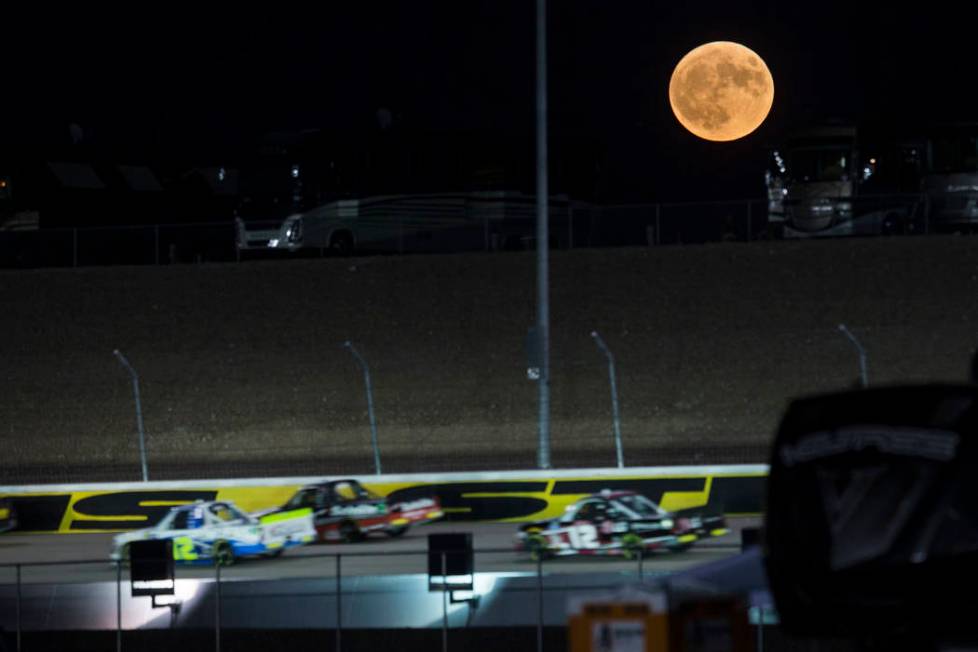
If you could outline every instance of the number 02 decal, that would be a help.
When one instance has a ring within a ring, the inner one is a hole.
[[[193,541],[190,537],[185,536],[175,538],[173,542],[173,555],[175,560],[184,560],[188,561],[198,559],[198,555],[196,551],[196,547]]]

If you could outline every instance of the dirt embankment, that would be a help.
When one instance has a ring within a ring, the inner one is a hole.
[[[41,270],[0,274],[0,483],[139,478],[132,384],[111,351],[121,349],[139,372],[151,475],[157,478],[248,474],[359,473],[373,470],[363,377],[342,342],[350,338],[369,363],[385,472],[533,467],[537,437],[537,388],[526,376],[525,335],[535,316],[534,254],[512,253],[263,262],[216,265]],[[851,385],[859,372],[854,348],[836,329],[844,321],[868,348],[870,382],[963,379],[978,338],[978,241],[965,236],[739,244],[556,252],[552,253],[552,454],[556,466],[614,464],[607,362],[588,334],[597,329],[616,357],[626,464],[762,461],[784,405],[794,395]]]

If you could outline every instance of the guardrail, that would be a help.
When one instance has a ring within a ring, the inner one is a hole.
[[[768,465],[728,465],[724,466],[696,466],[510,471],[430,474],[401,474],[352,476],[366,488],[393,501],[433,495],[438,497],[449,521],[523,521],[557,517],[573,502],[604,489],[632,490],[647,496],[668,511],[696,509],[738,517],[761,514]],[[201,500],[231,500],[248,513],[282,505],[301,487],[339,477],[300,477],[55,485],[0,486],[0,496],[9,498],[18,514],[21,531],[70,533],[77,532],[112,531],[151,526],[173,505]]]

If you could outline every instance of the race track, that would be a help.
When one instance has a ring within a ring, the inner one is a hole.
[[[332,577],[336,574],[336,557],[340,556],[342,576],[380,576],[427,573],[427,533],[472,532],[476,570],[484,572],[536,572],[536,565],[527,554],[512,550],[517,525],[501,523],[438,523],[414,529],[398,540],[379,537],[355,544],[319,544],[290,549],[281,558],[245,560],[221,570],[223,580],[241,580]],[[110,581],[116,578],[116,568],[109,560],[112,534],[8,534],[0,535],[0,585],[15,582],[15,564],[19,564],[23,583],[69,583]],[[740,529],[758,525],[758,519],[738,519],[731,522],[731,533],[723,537],[701,542],[685,553],[655,552],[641,561],[642,573],[667,574],[736,554],[740,549]],[[590,573],[637,572],[639,561],[608,557],[576,557],[544,561],[544,573]],[[177,578],[209,578],[215,575],[214,566],[177,565]]]

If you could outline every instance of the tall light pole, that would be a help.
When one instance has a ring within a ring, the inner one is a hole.
[[[867,356],[864,348],[860,342],[844,324],[839,324],[838,328],[852,343],[857,350],[859,356],[860,370],[860,381],[863,388],[868,386]]]
[[[591,336],[607,357],[613,415],[613,426],[617,463],[618,468],[623,468],[624,464],[621,433],[616,380],[615,364],[613,355],[601,337],[596,331],[592,331]]]
[[[536,140],[537,160],[536,183],[536,228],[537,270],[537,322],[536,327],[540,353],[540,375],[538,381],[538,467],[542,469],[551,468],[550,445],[550,388],[549,384],[550,368],[548,251],[549,247],[548,212],[547,101],[546,46],[546,0],[536,0]]]
[[[342,344],[345,348],[349,349],[363,371],[367,396],[368,408],[368,414],[371,431],[371,438],[374,456],[375,472],[378,475],[382,473],[374,411],[371,380],[369,368],[366,362],[348,339]]]
[[[138,440],[141,464],[142,478],[143,482],[148,482],[148,471],[145,447],[145,439],[142,414],[138,374],[125,357],[117,348],[113,352],[125,369],[130,373],[133,385],[134,396],[136,411],[138,434]]]

